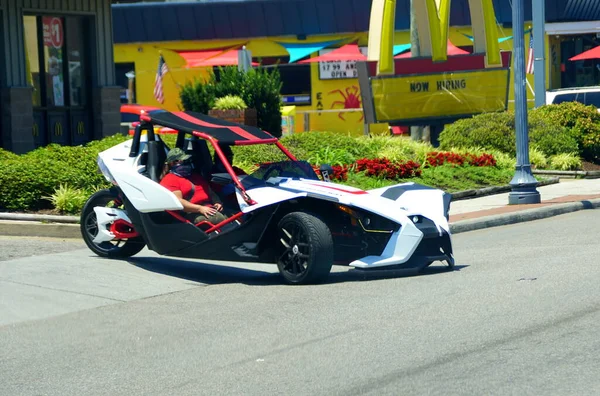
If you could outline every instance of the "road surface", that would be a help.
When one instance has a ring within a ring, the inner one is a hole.
[[[66,245],[63,252],[0,261],[0,395],[271,395],[387,395],[453,394],[587,395],[600,394],[600,338],[597,334],[600,321],[600,231],[600,210],[586,210],[545,220],[454,235],[458,271],[447,272],[441,267],[433,267],[420,276],[366,276],[338,267],[327,285],[300,287],[281,286],[275,267],[198,264],[183,260],[159,258],[146,251],[129,262],[97,259],[75,245]]]

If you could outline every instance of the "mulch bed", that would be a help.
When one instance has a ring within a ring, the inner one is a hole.
[[[593,163],[584,161],[582,163],[582,170],[587,171],[600,171],[600,164]]]

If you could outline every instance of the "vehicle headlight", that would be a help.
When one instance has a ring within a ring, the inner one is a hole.
[[[98,166],[101,172],[107,181],[115,185],[118,185],[115,179],[109,170],[100,156],[98,156],[97,161]]]

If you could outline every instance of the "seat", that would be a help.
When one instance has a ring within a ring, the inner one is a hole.
[[[191,154],[191,160],[194,166],[195,170],[201,174],[204,178],[206,180],[210,181],[213,164],[210,152],[207,144],[205,140],[195,138],[188,141],[188,145],[186,151],[189,154]]]
[[[149,141],[147,144],[148,153],[146,170],[149,178],[156,182],[160,182],[160,177],[164,168],[164,164],[166,159],[166,146],[162,140],[157,140],[153,141]]]

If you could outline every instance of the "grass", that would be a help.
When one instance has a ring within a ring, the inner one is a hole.
[[[454,192],[487,187],[507,185],[514,175],[514,169],[505,169],[494,167],[473,167],[469,166],[461,167],[457,167],[449,165],[423,169],[421,177],[408,179],[393,180],[379,179],[366,176],[361,173],[348,172],[348,180],[340,183],[356,187],[366,190],[379,188],[407,182],[413,182],[441,189],[450,192]]]

